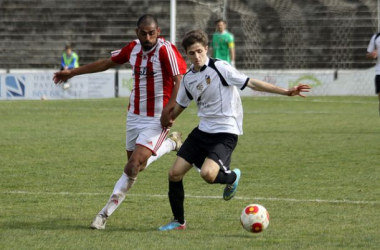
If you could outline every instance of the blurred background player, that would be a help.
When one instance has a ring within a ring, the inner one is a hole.
[[[196,101],[200,123],[189,135],[177,154],[177,158],[169,173],[169,199],[174,219],[158,229],[162,231],[186,229],[184,214],[184,195],[183,179],[186,173],[192,168],[193,164],[200,169],[200,175],[208,184],[225,184],[223,195],[223,200],[231,200],[235,195],[241,174],[239,169],[230,170],[231,157],[238,141],[238,136],[243,134],[242,124],[243,120],[243,110],[238,88],[242,90],[247,86],[254,90],[283,95],[304,97],[301,92],[308,92],[310,88],[308,85],[300,84],[289,89],[284,89],[262,81],[250,78],[239,72],[227,62],[207,57],[208,45],[208,37],[202,30],[194,30],[187,33],[181,43],[188,57],[192,64],[189,71],[184,75],[177,95],[176,104],[166,120],[170,122],[177,118],[192,100]]]
[[[66,45],[65,47],[65,51],[62,53],[61,58],[61,70],[65,70],[69,69],[78,68],[79,66],[79,57],[76,52],[72,51],[72,49],[71,45]],[[63,89],[67,89],[70,88],[70,84],[67,82],[63,84]]]
[[[211,57],[218,59],[224,60],[231,64],[234,68],[235,66],[235,48],[234,37],[231,33],[227,31],[227,24],[225,20],[221,19],[220,19],[215,22],[216,24],[216,32],[213,34],[212,39],[211,47],[212,55]]]
[[[373,35],[369,43],[367,50],[367,55],[366,53],[367,58],[376,60],[375,75],[375,92],[378,96],[379,102],[379,116],[380,114],[380,59],[378,56],[378,50],[376,49],[380,47],[380,33]]]
[[[157,20],[153,15],[143,15],[137,22],[136,34],[138,39],[131,42],[120,50],[113,52],[111,58],[100,60],[77,68],[60,71],[55,73],[53,79],[55,83],[61,83],[76,75],[99,72],[128,62],[132,67],[134,82],[129,101],[126,129],[126,148],[128,160],[126,164],[122,175],[115,185],[112,193],[107,203],[100,211],[92,222],[90,227],[94,229],[104,229],[108,218],[124,200],[126,194],[136,181],[138,173],[163,155],[171,151],[180,149],[181,143],[180,133],[174,132],[165,140],[169,130],[161,126],[161,115],[167,113],[173,108],[181,79],[186,70],[187,65],[175,46],[163,38],[159,37],[160,33]]]

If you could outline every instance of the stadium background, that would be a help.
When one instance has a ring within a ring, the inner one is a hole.
[[[198,28],[203,29],[211,36],[215,29],[214,20],[224,16],[229,24],[228,29],[235,35],[236,45],[236,67],[241,70],[254,70],[266,80],[275,84],[283,79],[272,80],[281,77],[286,70],[305,70],[294,72],[299,75],[317,71],[318,76],[312,75],[310,84],[314,85],[314,77],[324,85],[328,85],[339,76],[342,83],[337,84],[332,89],[351,89],[347,94],[372,95],[373,89],[374,62],[367,59],[365,55],[369,40],[378,29],[378,0],[257,0],[253,1],[245,0],[177,0],[176,29],[176,44],[182,52],[179,42],[187,30]],[[78,54],[82,65],[103,58],[109,57],[111,51],[122,48],[128,42],[136,38],[134,29],[138,18],[143,14],[150,13],[158,17],[163,36],[169,40],[170,36],[170,0],[151,1],[143,0],[89,0],[75,1],[53,0],[1,0],[0,5],[0,18],[3,25],[0,29],[0,71],[9,73],[18,69],[59,69],[60,57],[65,44],[70,43]],[[324,95],[336,95],[346,94],[327,89],[313,92]],[[348,86],[344,86],[347,79],[351,81]]]

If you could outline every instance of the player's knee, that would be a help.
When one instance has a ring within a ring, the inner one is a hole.
[[[169,172],[168,177],[169,175],[169,180],[173,182],[177,182],[181,180],[183,177],[184,176],[178,173],[172,169]]]
[[[201,174],[201,176],[207,183],[211,184],[213,183],[215,178],[212,174],[211,171],[201,171],[200,176]]]
[[[135,161],[129,161],[126,165],[124,169],[124,173],[128,175],[127,176],[134,178],[138,175],[138,173],[144,169],[145,167],[144,165]]]

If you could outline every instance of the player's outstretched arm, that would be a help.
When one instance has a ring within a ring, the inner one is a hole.
[[[249,87],[254,90],[264,92],[277,94],[291,96],[297,96],[306,97],[301,93],[305,92],[309,92],[311,88],[309,85],[304,84],[300,84],[296,86],[289,89],[280,88],[272,84],[262,81],[255,79],[250,79],[247,85]]]
[[[58,84],[64,82],[65,82],[69,79],[77,75],[80,75],[90,73],[94,73],[104,71],[112,67],[114,67],[119,64],[113,62],[109,57],[108,59],[104,59],[76,68],[72,69],[68,69],[60,71],[54,73],[53,79],[54,83]]]

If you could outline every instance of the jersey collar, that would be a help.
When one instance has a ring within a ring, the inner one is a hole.
[[[199,72],[201,72],[205,70],[209,64],[210,59],[209,58],[208,56],[207,58],[204,65],[201,67]],[[194,73],[198,72],[194,70],[194,65],[191,65],[191,71]]]

